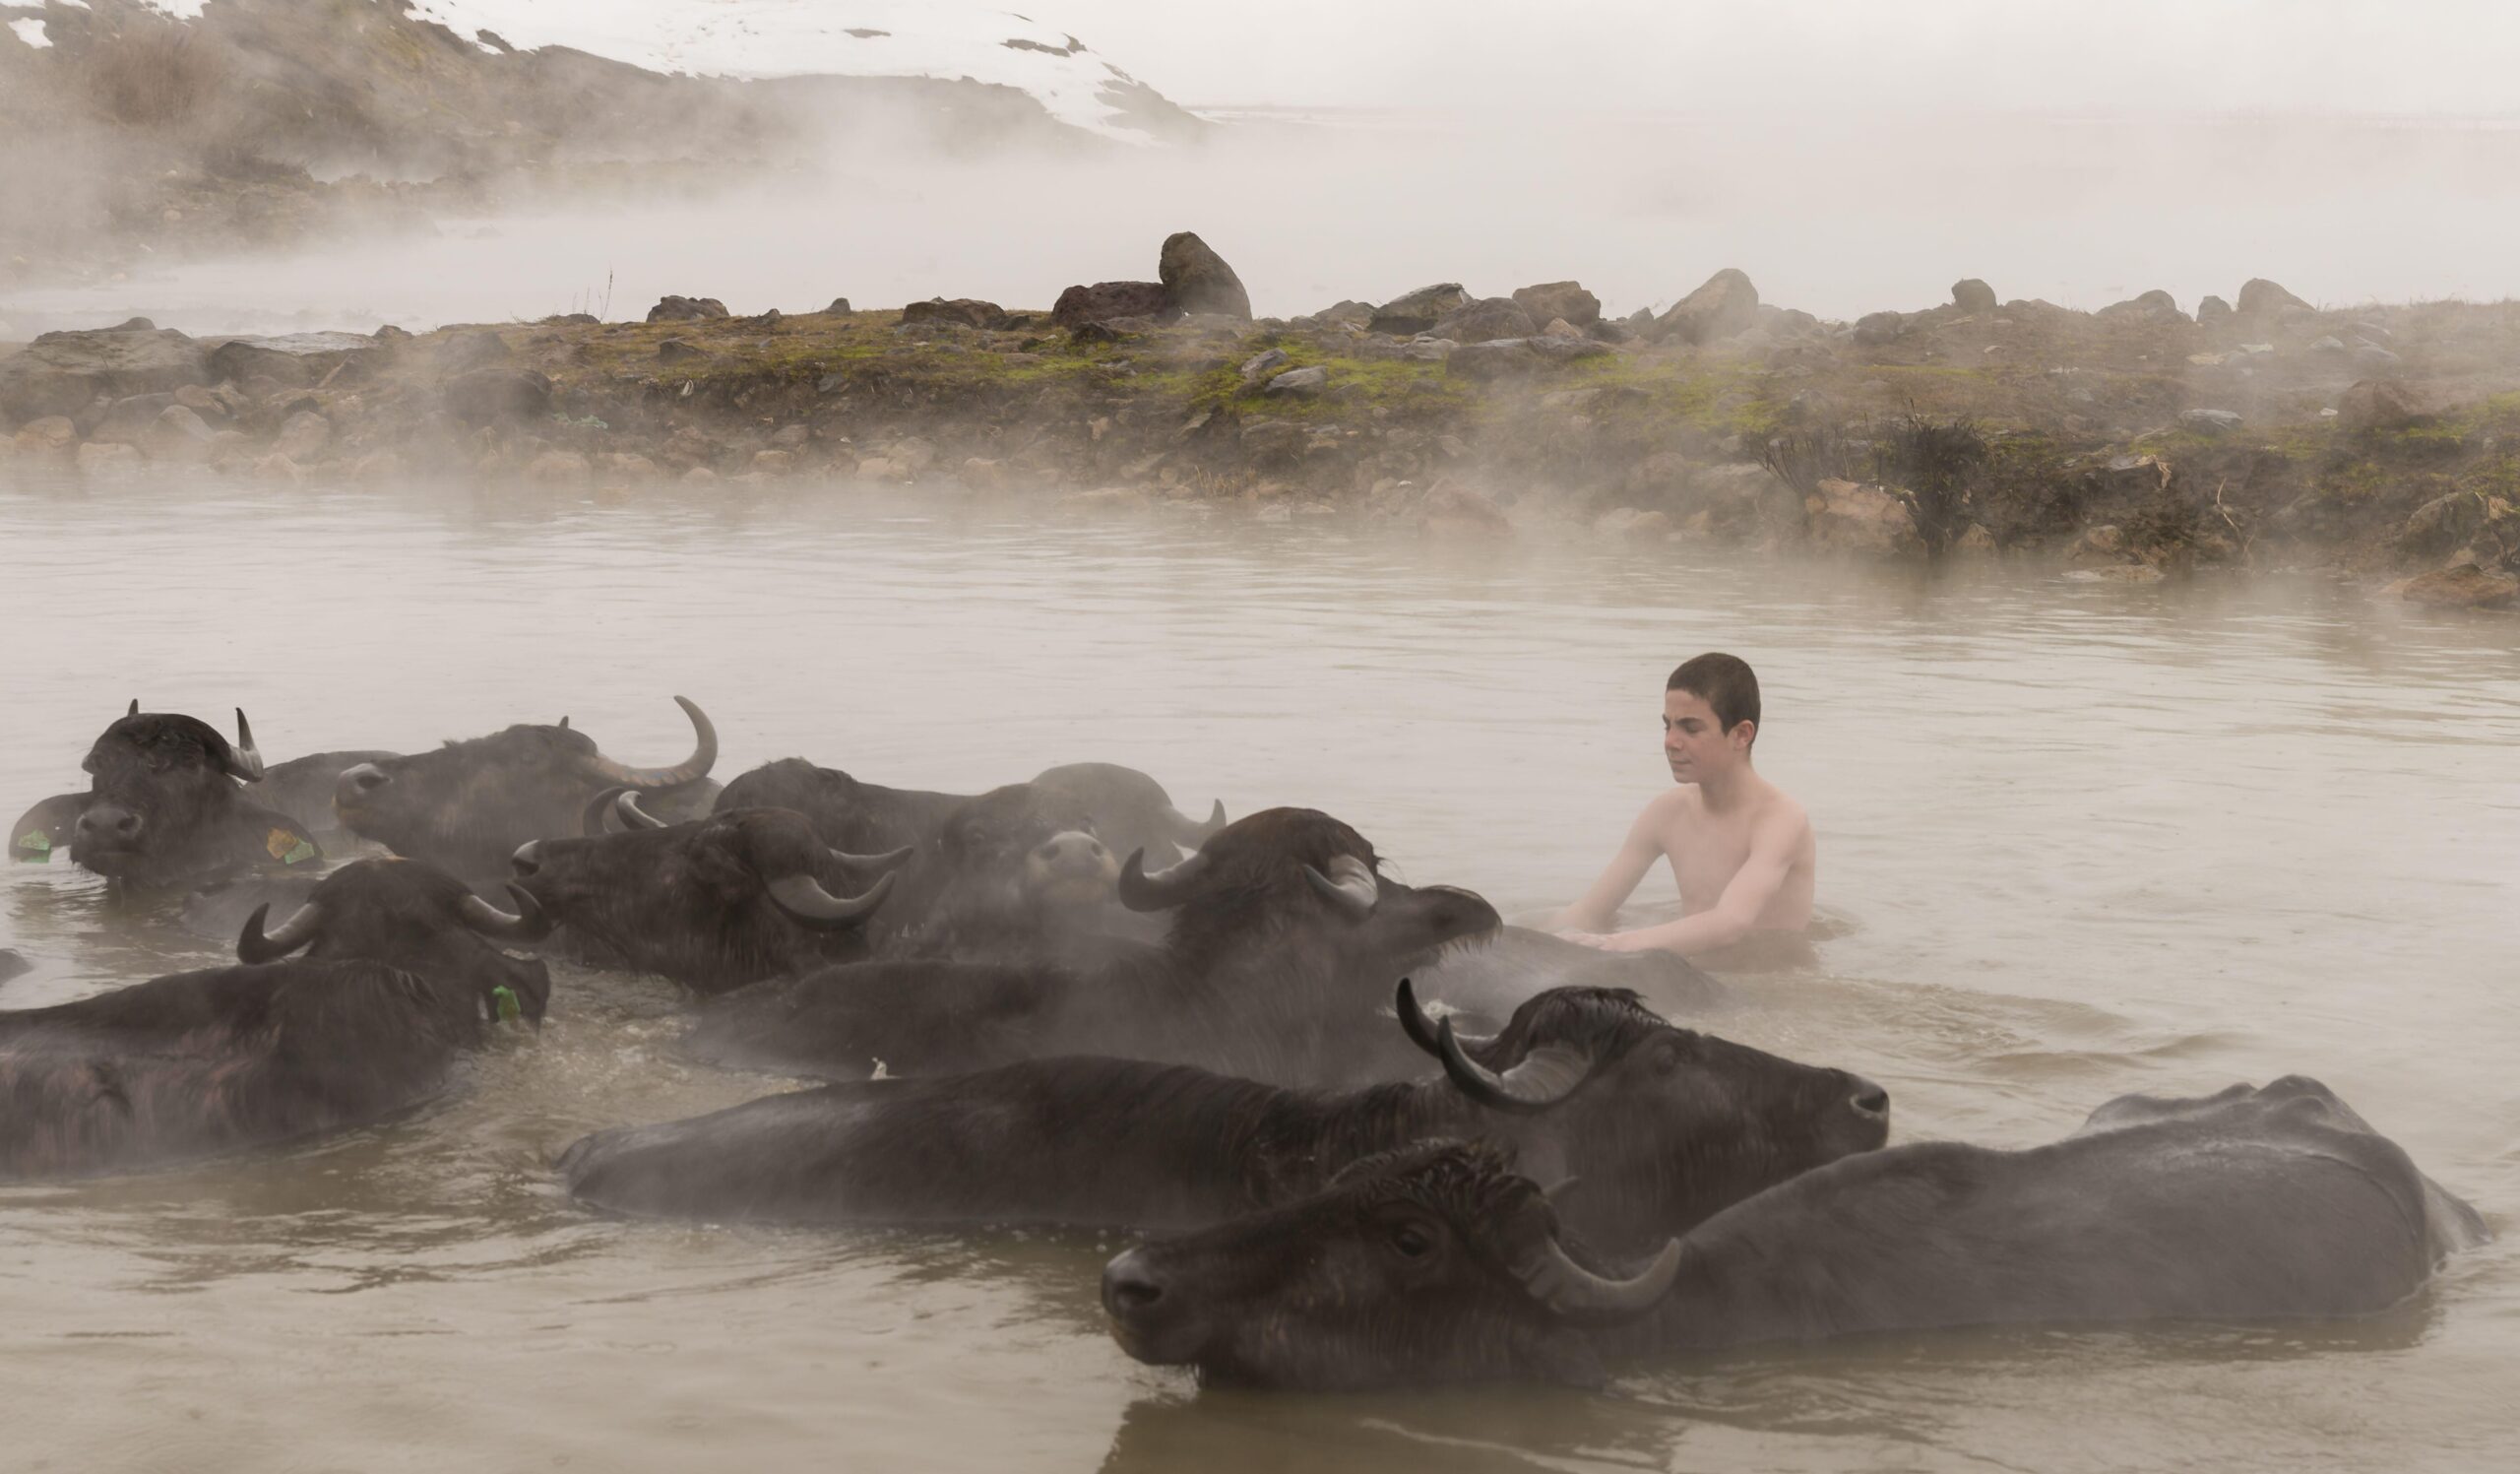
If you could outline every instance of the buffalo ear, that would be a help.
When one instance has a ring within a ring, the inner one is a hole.
[[[69,848],[78,818],[91,800],[87,793],[54,796],[36,803],[12,826],[8,839],[8,858],[13,861],[39,864],[48,863],[54,850]]]
[[[1575,1328],[1563,1325],[1526,1327],[1517,1332],[1513,1351],[1524,1372],[1534,1378],[1596,1391],[1607,1383],[1608,1376],[1591,1342]]]
[[[312,833],[294,820],[275,810],[255,808],[243,815],[243,827],[264,861],[292,869],[321,864],[323,853]]]

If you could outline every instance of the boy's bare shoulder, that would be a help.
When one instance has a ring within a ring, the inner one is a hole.
[[[1797,835],[1810,832],[1811,824],[1804,806],[1790,795],[1771,785],[1761,806],[1760,823],[1788,829]]]
[[[1694,785],[1675,785],[1657,794],[1643,808],[1642,817],[1659,825],[1699,815],[1703,810],[1702,799]]]

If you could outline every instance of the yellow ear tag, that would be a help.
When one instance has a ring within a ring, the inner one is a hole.
[[[285,865],[295,865],[314,858],[317,853],[311,841],[293,831],[276,828],[268,832],[266,843],[267,852],[276,860]]]

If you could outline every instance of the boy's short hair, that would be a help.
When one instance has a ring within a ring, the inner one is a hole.
[[[1683,690],[1707,702],[1717,716],[1722,730],[1728,733],[1744,721],[1758,723],[1762,712],[1758,681],[1749,664],[1734,656],[1713,651],[1688,660],[1672,671],[1667,682],[1667,690]]]

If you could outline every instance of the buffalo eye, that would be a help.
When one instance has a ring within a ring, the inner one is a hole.
[[[1434,1236],[1421,1226],[1414,1223],[1405,1223],[1393,1228],[1389,1241],[1394,1250],[1406,1258],[1416,1260],[1423,1257],[1435,1248]]]

